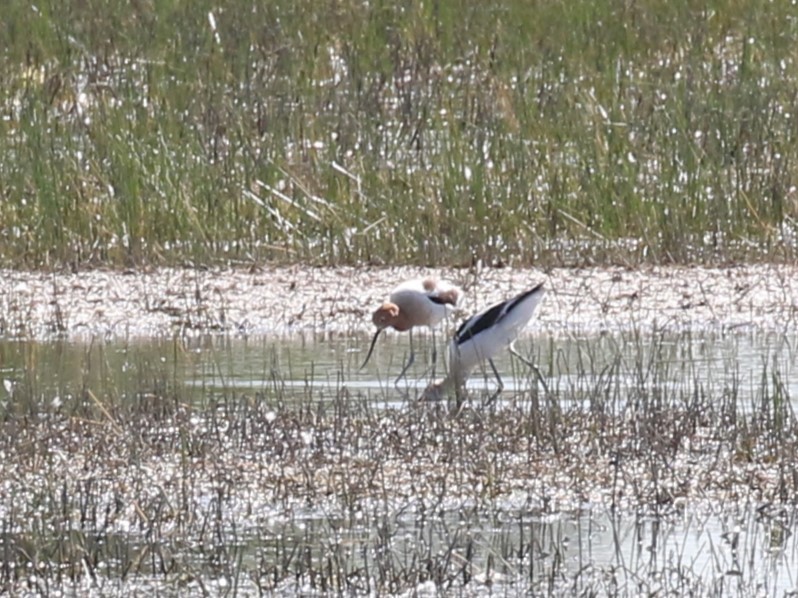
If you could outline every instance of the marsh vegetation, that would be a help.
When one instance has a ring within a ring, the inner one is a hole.
[[[6,382],[2,405],[2,517],[4,562],[0,582],[5,590],[46,592],[66,588],[111,592],[139,589],[239,594],[263,592],[330,593],[498,592],[634,594],[644,591],[746,596],[755,590],[778,596],[795,585],[796,422],[790,395],[793,339],[744,336],[658,335],[654,332],[553,342],[534,336],[524,343],[548,377],[551,394],[545,395],[535,377],[509,359],[498,362],[511,387],[487,409],[479,401],[493,390],[477,382],[471,386],[472,402],[456,414],[443,403],[416,403],[420,387],[395,388],[380,376],[357,373],[363,340],[346,337],[236,341],[213,338],[140,344],[3,343]],[[391,369],[407,347],[393,336],[374,367]],[[426,373],[417,367],[418,385]]]
[[[0,63],[0,134],[3,240],[0,260],[18,266],[284,261],[323,264],[371,263],[441,265],[484,263],[539,264],[672,262],[789,259],[795,255],[798,67],[794,50],[798,27],[792,3],[739,0],[617,3],[613,1],[393,2],[281,0],[263,5],[244,2],[31,2],[11,0],[4,9]]]

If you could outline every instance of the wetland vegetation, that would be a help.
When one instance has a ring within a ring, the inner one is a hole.
[[[788,259],[795,255],[798,66],[794,48],[798,26],[792,2],[716,1],[505,1],[492,3],[281,0],[267,3],[145,0],[128,4],[93,0],[66,2],[10,0],[0,24],[0,105],[2,261],[18,267],[274,261],[325,264],[377,264],[463,265],[476,259],[499,264],[640,263]]]
[[[56,589],[108,594],[143,590],[240,595],[278,591],[302,594],[355,593],[534,593],[750,595],[754,591],[778,596],[795,586],[797,425],[790,396],[794,338],[735,337],[659,334],[653,332],[554,340],[531,336],[533,355],[547,379],[548,395],[530,372],[506,358],[498,362],[509,389],[487,409],[480,402],[492,393],[491,381],[471,385],[472,402],[456,415],[443,403],[416,403],[426,372],[416,367],[408,387],[396,389],[382,377],[359,373],[358,339],[345,336],[244,341],[220,337],[128,343],[1,343],[5,381],[0,448],[4,563],[0,583],[7,592],[48,593]],[[408,347],[398,335],[374,358],[379,369],[395,368]]]
[[[798,589],[797,442],[795,410],[796,270],[787,263],[796,256],[796,131],[798,10],[793,2],[576,0],[475,2],[163,0],[8,1],[0,23],[0,383],[0,592],[22,595],[159,593],[163,595],[496,594],[786,596]],[[535,330],[519,344],[540,369],[543,382],[517,361],[499,360],[505,391],[490,405],[491,379],[474,376],[465,408],[415,400],[428,381],[429,336],[419,335],[420,354],[406,386],[390,382],[408,348],[398,335],[387,335],[368,370],[358,373],[370,311],[396,279],[417,275],[420,266],[434,267],[466,288],[466,314],[545,279],[550,292]]]

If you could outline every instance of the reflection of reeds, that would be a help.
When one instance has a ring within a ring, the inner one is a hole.
[[[378,407],[374,398],[347,388],[347,363],[320,385],[309,368],[304,386],[286,384],[287,365],[276,357],[263,364],[265,376],[259,387],[243,393],[226,384],[190,397],[180,378],[181,343],[163,343],[156,356],[90,346],[77,364],[83,380],[52,391],[44,384],[35,345],[26,353],[22,375],[3,387],[0,475],[3,561],[0,584],[4,590],[78,588],[184,587],[215,592],[221,589],[397,593],[424,586],[440,591],[487,587],[541,591],[572,588],[611,593],[664,589],[712,594],[716,577],[736,571],[724,587],[754,588],[767,572],[762,560],[792,549],[795,521],[787,514],[798,489],[793,469],[798,429],[778,361],[766,359],[755,377],[730,371],[722,381],[707,378],[697,348],[652,334],[615,338],[601,349],[576,345],[578,355],[541,353],[534,358],[549,381],[549,394],[544,394],[535,374],[519,369],[514,376],[520,387],[483,409],[479,389],[456,416],[442,403],[411,403],[395,408]],[[673,555],[673,529],[679,529],[682,552],[692,534],[699,533],[711,558],[699,565]],[[608,564],[590,552],[608,544],[590,541],[599,528],[617,536],[614,558]],[[646,551],[625,544],[631,529],[640,536]],[[721,532],[709,534],[710,516],[720,517]],[[119,358],[130,375],[117,377]]]
[[[534,2],[511,0],[489,4],[380,4],[280,0],[254,12],[246,2],[181,7],[151,2],[98,9],[97,2],[70,2],[65,14],[10,0],[0,25],[4,50],[0,72],[0,180],[3,263],[19,266],[128,264],[237,259],[339,263],[467,264],[472,262],[525,264],[726,261],[739,257],[793,257],[798,196],[795,189],[796,68],[790,44],[796,30],[789,3],[773,3],[766,12],[738,0],[722,0],[710,10],[700,3]]]

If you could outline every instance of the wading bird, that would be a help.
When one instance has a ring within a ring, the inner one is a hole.
[[[444,380],[429,387],[425,393],[426,398],[440,398],[444,389],[453,387],[459,401],[468,376],[478,364],[487,360],[491,367],[498,383],[498,389],[493,398],[497,396],[503,388],[503,383],[492,358],[504,347],[509,347],[509,352],[534,369],[534,365],[524,358],[514,349],[513,345],[518,335],[529,322],[545,293],[542,283],[510,299],[491,306],[466,320],[458,329],[449,346],[449,374]]]
[[[365,367],[371,356],[378,338],[382,331],[389,327],[401,332],[410,331],[410,354],[404,367],[396,379],[395,384],[403,377],[414,361],[414,354],[412,332],[414,327],[427,326],[433,331],[433,348],[432,359],[434,368],[436,357],[434,327],[449,314],[457,304],[462,294],[461,289],[449,283],[431,278],[407,280],[394,288],[388,299],[372,314],[372,320],[377,328],[367,355],[360,369]]]

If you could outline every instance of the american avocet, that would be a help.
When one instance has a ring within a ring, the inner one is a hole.
[[[412,337],[412,328],[420,326],[429,326],[433,332],[433,368],[436,357],[434,334],[434,327],[449,314],[462,295],[461,289],[449,283],[431,278],[420,278],[406,281],[397,286],[391,293],[388,299],[372,314],[372,320],[377,328],[367,355],[360,369],[368,363],[380,333],[390,327],[398,331],[410,331],[410,354],[407,362],[397,378],[396,383],[402,378],[414,361],[414,353]]]
[[[545,293],[542,283],[510,299],[491,306],[466,320],[458,329],[449,346],[449,374],[443,381],[429,387],[425,395],[430,398],[439,397],[443,388],[452,386],[459,395],[469,375],[478,364],[487,360],[491,367],[499,385],[497,395],[503,388],[503,383],[492,358],[504,347],[509,347],[510,352],[528,365],[533,366],[515,350],[513,345],[518,335],[529,322]]]

